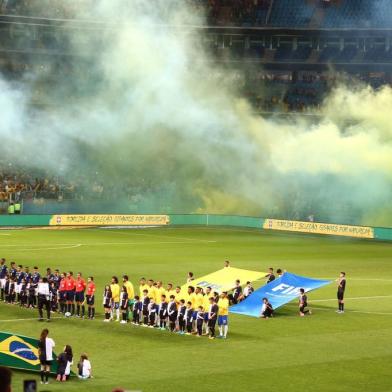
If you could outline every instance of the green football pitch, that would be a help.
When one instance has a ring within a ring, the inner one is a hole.
[[[391,390],[390,364],[392,360],[392,245],[387,243],[314,236],[265,232],[257,230],[202,228],[197,227],[135,230],[97,229],[65,230],[28,230],[0,231],[0,256],[24,265],[57,268],[82,272],[85,276],[94,275],[97,285],[97,316],[95,320],[57,318],[47,325],[36,321],[36,311],[21,309],[16,306],[0,304],[0,330],[38,338],[42,326],[47,326],[59,352],[66,343],[72,345],[76,363],[81,352],[87,352],[92,363],[94,378],[87,381],[74,379],[63,385],[53,382],[39,387],[39,391],[110,391],[118,385],[128,390],[155,391],[385,391]],[[332,284],[309,294],[309,302],[313,312],[312,316],[299,318],[295,302],[278,310],[274,319],[264,320],[237,315],[230,315],[228,340],[197,339],[193,336],[180,336],[159,330],[102,322],[101,298],[103,286],[114,275],[128,274],[136,287],[141,276],[182,285],[189,270],[198,277],[222,268],[225,259],[229,259],[234,267],[263,271],[269,267],[282,268],[294,273],[317,278],[336,278],[340,271],[347,272],[346,314],[336,314],[336,285]],[[22,379],[37,377],[28,373],[14,372],[13,391],[22,391]]]

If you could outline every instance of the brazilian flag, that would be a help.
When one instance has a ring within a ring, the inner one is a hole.
[[[35,371],[40,372],[40,364],[38,350],[38,346],[39,340],[32,338],[14,334],[5,332],[0,332],[0,365],[8,367],[22,370]],[[53,360],[51,368],[51,373],[56,373],[57,367],[56,355],[53,353]]]

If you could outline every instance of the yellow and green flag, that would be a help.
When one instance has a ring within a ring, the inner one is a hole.
[[[236,279],[239,279],[242,286],[246,284],[247,280],[252,282],[260,279],[266,276],[266,272],[261,272],[230,267],[228,267],[217,271],[193,280],[193,281],[182,286],[181,291],[186,292],[188,286],[200,287],[204,288],[211,287],[213,291],[221,292],[230,290],[234,288]]]
[[[5,332],[0,332],[0,365],[12,368],[31,371],[40,371],[40,364],[38,350],[38,340],[33,338],[23,336]],[[51,372],[56,374],[57,366],[55,359],[52,364]],[[54,360],[56,357],[54,354]]]

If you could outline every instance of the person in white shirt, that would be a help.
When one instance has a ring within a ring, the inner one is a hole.
[[[39,321],[43,321],[43,309],[45,306],[47,316],[47,320],[49,323],[50,319],[50,289],[48,281],[46,277],[42,278],[40,278],[38,285],[37,291],[38,297],[38,305],[39,317]]]
[[[53,349],[55,346],[54,340],[48,337],[49,332],[48,329],[43,329],[41,333],[38,345],[38,350],[41,367],[41,384],[49,384],[48,380],[51,366],[53,359]]]
[[[252,287],[252,283],[249,281],[248,280],[245,289],[244,287],[243,294],[243,299],[247,298],[248,296],[254,292],[254,288]]]
[[[82,354],[80,360],[78,364],[78,377],[82,379],[85,379],[92,378],[92,373],[91,364],[89,360],[88,359],[87,354]]]

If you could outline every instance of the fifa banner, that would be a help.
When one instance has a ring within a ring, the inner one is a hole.
[[[299,292],[300,288],[305,288],[305,293],[322,287],[331,283],[333,281],[307,278],[286,272],[279,278],[269,283],[255,291],[243,301],[230,307],[230,312],[256,317],[260,316],[262,305],[262,299],[267,297],[274,310],[290,302],[299,296]]]
[[[236,279],[237,280],[238,278],[243,286],[247,281],[254,281],[262,278],[266,276],[266,272],[260,272],[230,267],[227,267],[202,277],[196,279],[182,286],[181,290],[186,292],[188,286],[207,288],[205,287],[211,287],[213,291],[216,291],[220,293],[224,291],[228,291],[234,288]]]
[[[40,364],[38,350],[38,346],[39,340],[19,335],[4,332],[0,332],[0,365],[21,370],[36,371],[40,371]],[[52,363],[51,373],[56,373],[57,369],[56,357],[54,354],[54,359]]]
[[[374,239],[374,231],[373,227],[344,225],[312,222],[294,221],[285,220],[265,219],[263,225],[263,229],[309,233],[318,234],[342,236],[361,238],[367,238]]]
[[[53,215],[50,220],[49,225],[54,226],[157,226],[168,225],[170,220],[168,215],[116,215],[102,214],[94,215],[86,214],[74,215]]]

